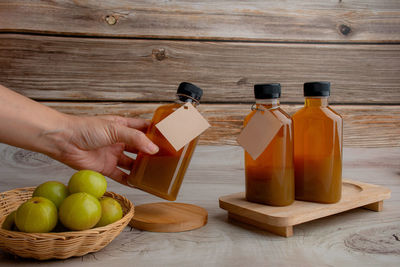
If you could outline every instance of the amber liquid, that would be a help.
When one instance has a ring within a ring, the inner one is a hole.
[[[177,152],[168,141],[155,126],[157,123],[182,106],[183,104],[175,103],[161,106],[155,112],[153,118],[146,134],[159,148],[159,152],[154,155],[150,155],[139,152],[135,161],[134,167],[128,179],[128,184],[132,186],[162,198],[172,201],[176,199],[186,171],[197,143],[197,137]]]
[[[293,115],[294,133],[294,153],[295,175],[295,193],[296,199],[324,203],[334,203],[339,201],[341,197],[342,187],[342,132],[343,124],[341,116],[331,109],[328,105],[327,98],[306,98],[304,107]]]
[[[283,125],[271,142],[259,157],[255,160],[245,151],[245,166],[246,188],[246,198],[248,201],[266,204],[276,206],[283,206],[290,205],[294,200],[294,178],[293,155],[293,138],[292,119],[282,110],[279,108],[268,110],[263,112],[271,112],[277,119],[281,121]],[[256,111],[253,111],[245,118],[244,125],[246,125]],[[265,105],[257,104],[257,108],[264,109],[273,107],[271,105]]]

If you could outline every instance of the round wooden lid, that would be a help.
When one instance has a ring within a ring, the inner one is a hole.
[[[191,230],[199,228],[203,226],[207,223],[208,213],[204,208],[190,204],[170,202],[160,202],[156,203],[152,203],[135,206],[135,212],[134,216],[128,225],[138,229],[155,232],[179,232]]]

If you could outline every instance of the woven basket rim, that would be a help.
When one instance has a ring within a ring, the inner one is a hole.
[[[7,215],[0,217],[0,232],[8,233],[6,235],[14,235],[24,237],[30,237],[34,238],[39,236],[43,238],[46,237],[69,237],[69,235],[75,237],[81,235],[103,232],[108,230],[114,226],[118,224],[123,220],[127,219],[127,215],[129,217],[133,217],[134,207],[133,203],[130,200],[123,196],[111,191],[108,191],[104,194],[113,194],[125,200],[128,202],[128,206],[124,206],[127,210],[123,217],[119,220],[113,223],[109,224],[105,226],[93,228],[85,230],[77,231],[60,232],[38,233],[30,233],[14,231],[3,229],[2,225],[6,217],[9,213]],[[32,191],[37,187],[23,187],[21,188],[16,188],[8,191],[0,192],[0,194],[13,193],[13,191]],[[123,204],[118,200],[122,207]],[[129,221],[132,219],[130,218]],[[1,197],[0,200],[1,203]]]

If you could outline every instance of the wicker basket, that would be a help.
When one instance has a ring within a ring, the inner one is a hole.
[[[106,226],[82,231],[76,231],[56,233],[25,233],[0,229],[0,248],[12,254],[26,258],[33,258],[41,260],[56,258],[57,259],[65,259],[74,256],[80,256],[100,250],[112,241],[122,231],[132,218],[134,213],[134,206],[128,199],[112,192],[106,192],[105,195],[114,198],[120,203],[124,213],[123,218],[116,222]],[[7,215],[18,208],[18,206],[30,198],[35,187],[26,187],[12,190],[0,193],[0,227]]]

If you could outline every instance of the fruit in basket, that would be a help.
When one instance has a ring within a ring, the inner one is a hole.
[[[7,216],[2,225],[2,228],[6,230],[12,230],[14,225],[15,225],[15,217],[16,211],[11,212],[8,216]]]
[[[41,197],[34,197],[19,206],[16,212],[15,217],[15,223],[18,229],[23,232],[34,233],[44,233],[49,232],[56,226],[58,217],[57,214],[57,209],[53,202],[45,198]]]
[[[44,183],[43,183],[37,187],[34,191],[32,196],[38,196],[46,198],[50,200],[54,203],[58,209],[61,203],[68,195],[69,194],[68,189],[63,183],[56,181],[49,181]]]
[[[68,229],[63,225],[62,224],[61,222],[58,222],[54,229],[51,231],[57,233],[63,232],[67,232],[70,230]]]
[[[102,197],[100,200],[101,207],[102,209],[102,213],[101,217],[99,221],[96,225],[96,227],[102,227],[117,221],[121,219],[123,215],[123,212],[120,203],[116,200],[110,197]]]
[[[90,194],[99,199],[106,192],[107,186],[107,182],[104,176],[97,172],[90,170],[82,170],[75,173],[70,179],[68,185],[68,189],[71,194],[81,192],[85,192]]]
[[[84,192],[80,192],[72,194],[65,199],[60,206],[59,211],[59,218],[62,224],[66,227],[71,230],[86,230],[91,228],[97,224],[100,219],[101,215],[101,206],[99,200],[92,195]]]

